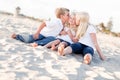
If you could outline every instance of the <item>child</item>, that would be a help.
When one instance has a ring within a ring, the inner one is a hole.
[[[35,34],[31,35],[30,34],[28,39],[25,39],[27,38],[23,36],[18,34],[17,35],[15,34],[12,35],[12,38],[19,40],[23,42],[29,43],[33,43],[34,44],[30,44],[34,47],[35,47],[39,45],[43,45],[42,46],[53,40],[55,40],[55,37],[60,33],[64,26],[67,21],[68,23],[69,17],[69,9],[65,8],[57,8],[55,12],[57,18],[54,20],[43,22],[38,28]]]
[[[74,43],[67,47],[63,50],[62,55],[73,53],[79,53],[84,55],[84,61],[82,61],[86,64],[89,64],[91,62],[93,54],[94,54],[94,49],[96,48],[97,51],[101,59],[104,60],[105,58],[101,51],[99,46],[97,42],[96,33],[96,31],[93,25],[89,24],[89,17],[88,13],[84,12],[80,12],[82,13],[77,13],[76,18],[78,18],[75,20],[79,19],[79,22],[78,22],[79,26],[76,34],[76,38],[80,39],[79,40],[78,42]]]
[[[56,50],[58,46],[58,52],[60,53],[61,49],[63,49],[67,46],[68,46],[72,43],[78,41],[74,39],[76,38],[73,37],[75,37],[75,33],[77,29],[75,19],[75,13],[73,13],[72,12],[71,17],[69,21],[69,27],[65,27],[63,31],[61,33],[62,35],[57,36],[57,40],[55,40],[51,42],[44,46],[49,48],[50,46],[52,50]],[[59,54],[59,55],[60,55],[60,54]]]

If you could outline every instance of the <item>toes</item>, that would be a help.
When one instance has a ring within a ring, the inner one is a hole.
[[[15,33],[11,35],[11,38],[15,39],[16,38],[16,34]]]
[[[90,54],[86,54],[84,57],[84,59],[83,63],[87,64],[91,64],[90,63],[92,59],[92,56]]]
[[[64,46],[60,46],[59,48],[58,46],[58,55],[62,55],[61,56],[63,55]]]

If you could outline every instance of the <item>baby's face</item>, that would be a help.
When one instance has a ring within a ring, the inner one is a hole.
[[[70,17],[69,21],[70,25],[76,25],[76,20],[75,16],[70,16]]]

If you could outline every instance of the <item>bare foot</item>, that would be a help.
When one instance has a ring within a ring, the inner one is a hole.
[[[87,54],[84,56],[84,60],[83,63],[87,64],[91,64],[90,63],[92,59],[92,58],[91,54]]]
[[[37,47],[39,45],[36,43],[31,43],[32,48],[33,47]]]
[[[64,45],[60,45],[58,48],[58,55],[64,56],[63,55]]]
[[[54,45],[52,45],[51,48],[51,50],[56,50],[56,46]]]
[[[16,34],[14,32],[11,36],[11,38],[16,39]]]

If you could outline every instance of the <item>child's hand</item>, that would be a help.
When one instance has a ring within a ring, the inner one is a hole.
[[[74,42],[78,42],[78,39],[74,37],[72,40]]]
[[[66,35],[68,33],[66,31],[62,31],[61,30],[60,35]]]
[[[107,58],[103,55],[100,56],[101,60],[105,60]]]

